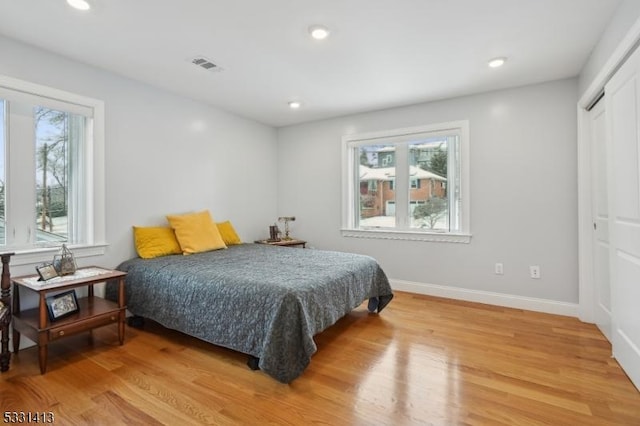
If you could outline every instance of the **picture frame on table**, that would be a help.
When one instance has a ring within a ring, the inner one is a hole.
[[[48,264],[44,264],[39,266],[36,266],[36,270],[39,276],[39,281],[46,281],[50,279],[54,278],[58,276],[58,273],[53,264],[49,263]]]
[[[63,293],[60,293],[46,298],[45,301],[50,321],[54,322],[60,319],[79,312],[78,303],[75,290],[70,290]]]

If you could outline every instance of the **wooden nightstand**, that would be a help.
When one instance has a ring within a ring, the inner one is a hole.
[[[25,276],[12,279],[14,287],[13,298],[13,345],[14,353],[18,353],[21,333],[38,344],[40,370],[43,375],[46,371],[48,344],[55,340],[99,327],[114,323],[118,323],[118,335],[120,344],[124,344],[125,320],[126,312],[124,286],[126,273],[97,267],[79,268],[75,274],[56,278],[48,281],[38,281],[38,275]],[[49,319],[46,303],[46,294],[76,288],[88,286],[88,296],[77,299],[78,312],[55,321]],[[94,284],[105,282],[117,279],[119,284],[118,297],[118,303],[94,296]],[[39,306],[35,308],[21,311],[20,306],[20,289],[25,289],[37,293],[39,297]]]
[[[255,243],[261,244],[265,244],[277,246],[284,246],[289,247],[302,246],[302,248],[306,248],[306,241],[296,239],[284,240],[285,239],[278,241],[260,240],[256,240]]]

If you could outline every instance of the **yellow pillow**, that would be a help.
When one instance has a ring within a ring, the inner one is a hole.
[[[175,232],[176,237],[184,255],[189,254],[202,252],[226,248],[225,243],[220,234],[208,210],[200,212],[180,215],[168,215],[167,218],[171,226]]]
[[[183,253],[172,228],[167,227],[139,227],[133,226],[135,247],[139,257],[147,259],[174,254],[180,254]]]
[[[226,222],[216,223],[216,225],[226,245],[236,245],[242,243],[233,226],[230,221],[224,221]]]

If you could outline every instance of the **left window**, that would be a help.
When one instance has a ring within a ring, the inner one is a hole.
[[[97,100],[18,80],[0,76],[0,246],[20,252],[59,247],[63,243],[81,248],[104,241],[104,226],[101,220],[104,194],[101,162],[103,154],[103,103]]]

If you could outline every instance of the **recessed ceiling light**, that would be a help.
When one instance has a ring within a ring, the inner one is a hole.
[[[489,67],[493,68],[497,68],[502,66],[506,62],[507,58],[503,57],[492,58],[488,63]]]
[[[90,4],[85,0],[67,0],[68,4],[76,9],[81,10],[89,10],[90,8]]]
[[[301,102],[297,101],[290,101],[288,104],[291,109],[299,109],[301,106]]]
[[[319,25],[316,25],[309,27],[309,33],[311,37],[317,40],[323,40],[329,36],[330,32],[326,27]]]

